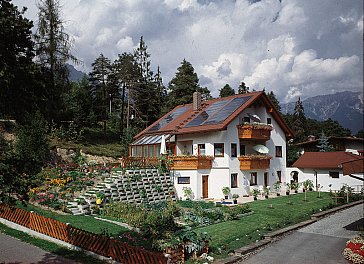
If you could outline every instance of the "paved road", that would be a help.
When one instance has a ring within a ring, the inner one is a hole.
[[[77,262],[52,254],[32,245],[23,242],[15,238],[0,233],[0,264],[28,264],[32,263],[37,264],[73,264]]]
[[[327,264],[348,264],[342,255],[342,251],[345,246],[346,241],[358,234],[355,230],[357,226],[363,227],[364,223],[363,203],[334,214],[296,231],[284,238],[272,244],[246,260],[238,263],[251,264],[295,264],[299,263],[304,264],[322,263]]]

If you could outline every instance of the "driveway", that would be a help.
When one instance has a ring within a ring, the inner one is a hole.
[[[330,216],[320,220],[310,225],[300,229],[259,251],[254,255],[245,260],[237,262],[247,264],[295,264],[300,263],[309,264],[313,263],[338,264],[346,264],[348,263],[342,255],[342,251],[345,246],[346,241],[358,234],[356,230],[358,226],[364,227],[363,210],[363,203],[336,213]]]
[[[0,264],[31,264],[29,263],[45,264],[49,263],[56,264],[73,264],[77,262],[75,262],[45,251],[39,248],[21,241],[15,238],[0,233]]]

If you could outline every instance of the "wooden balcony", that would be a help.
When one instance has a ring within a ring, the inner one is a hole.
[[[269,169],[271,156],[251,155],[252,156],[248,155],[247,156],[243,156],[239,157],[238,158],[240,162],[240,170],[262,170]]]
[[[212,157],[204,156],[172,156],[173,162],[172,166],[171,164],[171,169],[176,170],[190,170],[207,169],[211,169],[212,167],[212,162],[213,158]]]
[[[271,125],[260,124],[254,125],[256,124],[244,124],[240,125],[237,125],[238,131],[238,137],[241,139],[261,140],[265,140],[265,141],[270,139],[270,134],[272,129],[273,129]]]

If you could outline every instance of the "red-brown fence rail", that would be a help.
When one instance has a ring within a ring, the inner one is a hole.
[[[11,207],[5,204],[0,204],[0,217],[38,232],[63,241],[88,251],[90,251],[106,257],[111,257],[112,259],[125,264],[162,264],[167,263],[167,259],[162,252],[153,252],[145,250],[141,248],[131,246],[119,240],[107,237],[103,235],[96,234],[76,228],[68,224],[63,223],[19,208]]]

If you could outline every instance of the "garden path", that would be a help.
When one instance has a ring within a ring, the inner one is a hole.
[[[358,233],[356,231],[350,230],[353,226],[360,225],[363,229],[363,204],[359,204],[334,214],[296,231],[275,243],[272,244],[251,257],[238,263],[251,264],[258,264],[262,263],[279,264],[283,263],[287,264],[300,263],[325,263],[346,264],[348,263],[343,256],[342,253],[347,241]]]

